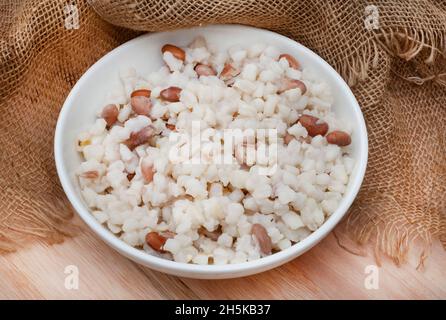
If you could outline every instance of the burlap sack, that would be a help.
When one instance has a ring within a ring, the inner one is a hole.
[[[232,0],[222,1],[197,0],[185,1],[144,0],[136,1],[91,0],[88,4],[84,1],[4,0],[0,6],[1,37],[0,50],[0,105],[0,144],[2,149],[0,163],[0,251],[11,251],[24,244],[28,238],[55,242],[72,233],[71,211],[58,182],[53,161],[53,133],[59,109],[70,89],[85,70],[101,56],[121,43],[137,35],[139,31],[157,31],[213,23],[240,23],[269,29],[293,38],[315,51],[336,68],[352,87],[365,115],[369,133],[370,152],[368,169],[363,186],[346,223],[347,230],[358,243],[375,242],[376,251],[390,256],[397,264],[404,261],[413,240],[420,239],[425,248],[419,260],[422,264],[433,238],[440,238],[446,246],[446,100],[446,4],[443,0],[358,1]],[[75,25],[77,14],[79,19],[79,29]]]

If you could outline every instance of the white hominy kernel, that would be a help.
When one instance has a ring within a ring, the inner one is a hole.
[[[212,183],[210,188],[209,193],[210,197],[218,197],[223,196],[223,188],[222,184],[218,183]]]
[[[207,265],[208,263],[209,258],[208,255],[202,254],[198,254],[191,260],[196,264],[203,265]]]
[[[257,199],[256,201],[259,206],[259,209],[262,214],[270,214],[274,213],[275,210],[278,209],[274,201],[273,201],[269,199]],[[279,213],[279,211],[281,210],[277,210],[278,215]]]
[[[315,167],[316,162],[314,160],[307,158],[302,162],[301,167],[302,165],[302,171],[306,172],[307,171],[312,171],[316,168]]]
[[[293,212],[289,211],[281,216],[283,218],[282,219],[288,227],[294,230],[299,228],[304,227],[304,223],[302,221],[301,217],[297,214]]]
[[[296,190],[299,188],[299,181],[296,176],[300,173],[299,172],[295,172],[283,171],[282,174],[282,179],[283,183],[287,185],[293,189]]]
[[[108,220],[108,216],[105,212],[96,210],[97,211],[92,211],[92,215],[97,219],[100,224],[104,223]]]
[[[278,61],[273,60],[269,62],[268,68],[271,70],[276,73],[277,76],[282,76],[284,70],[281,66]]]
[[[345,169],[344,165],[335,165],[332,170],[331,175],[330,173],[331,178],[341,182],[344,186],[348,181],[348,176],[345,170]]]
[[[252,193],[253,197],[257,199],[261,199],[270,197],[272,192],[272,189],[270,185],[261,185],[257,186]]]
[[[345,186],[342,182],[335,180],[331,180],[330,185],[329,183],[328,190],[331,191],[335,192],[344,193],[345,191]]]
[[[330,182],[330,176],[328,174],[324,173],[321,173],[316,176],[316,183],[319,185],[325,186],[329,184]]]
[[[283,204],[287,204],[295,200],[296,192],[289,187],[289,186],[282,184],[277,187],[276,191],[277,197],[278,195],[279,201]]]
[[[256,88],[252,95],[255,98],[260,98],[264,95],[264,91],[265,87],[264,83],[257,81],[256,84]],[[258,105],[260,101],[264,101],[261,99],[256,99],[250,102],[252,103],[256,103],[256,105]],[[256,108],[259,110],[257,107]]]
[[[219,245],[230,248],[231,247],[233,242],[233,238],[229,235],[225,233],[223,233],[218,239],[217,241]]]
[[[241,75],[244,79],[251,81],[255,81],[257,77],[258,69],[259,68],[255,65],[257,64],[249,63],[248,62],[243,68]]]
[[[294,103],[298,101],[300,98],[302,94],[301,90],[299,88],[295,88],[295,89],[288,90],[283,93],[283,95],[287,98],[290,103]]]
[[[255,200],[252,196],[247,196],[249,197],[245,197],[244,201],[243,199],[243,204],[244,206],[247,210],[256,211],[258,210],[258,208],[257,204]]]
[[[166,250],[173,253],[174,254],[178,253],[181,249],[181,245],[180,241],[179,241],[175,239],[167,239],[166,243],[164,245],[164,250]]]
[[[321,202],[321,206],[324,212],[328,215],[330,215],[337,209],[338,205],[338,201],[335,199],[326,199]]]
[[[295,124],[289,128],[288,128],[287,132],[297,138],[302,137],[307,137],[308,133],[306,129],[299,123],[297,123]]]
[[[302,96],[301,97],[294,105],[295,109],[300,111],[305,109],[307,107],[308,103],[308,96],[306,95]]]
[[[328,162],[333,161],[339,157],[341,151],[339,146],[332,144],[328,144],[326,147],[325,156],[325,160]]]
[[[277,79],[277,77],[278,77],[276,73],[270,70],[264,70],[260,72],[259,79],[261,81],[267,83],[271,82]]]
[[[234,256],[231,260],[231,262],[232,264],[246,262],[247,260],[247,256],[245,252],[240,251],[236,251],[236,252]]]
[[[132,109],[130,104],[127,104],[123,106],[119,112],[118,117],[119,118],[117,118],[119,122],[125,122],[129,117],[132,111]]]
[[[90,129],[89,133],[93,136],[101,135],[105,130],[106,126],[106,121],[102,118],[100,118],[96,120],[94,124]]]
[[[307,228],[313,231],[317,229],[324,221],[324,215],[322,211],[318,206],[315,200],[311,198],[307,198],[307,199],[306,203],[304,207],[301,211],[301,217],[302,221]]]
[[[168,107],[158,102],[153,105],[151,110],[150,112],[150,116],[155,119],[163,117],[164,114],[168,111]],[[134,131],[138,131],[136,130],[131,130]]]
[[[320,135],[316,135],[318,136],[313,137],[311,141],[311,144],[313,147],[320,148],[324,145],[326,141],[324,137]],[[316,158],[319,158],[319,154],[318,157]]]
[[[131,132],[136,132],[147,126],[151,124],[151,120],[149,117],[141,115],[136,116],[138,117],[132,118],[126,121],[124,127]]]
[[[90,144],[92,145],[88,145],[83,148],[83,153],[84,157],[88,162],[88,160],[92,160],[101,161],[104,154],[104,148],[100,145],[94,145]]]
[[[298,70],[292,68],[288,68],[287,70],[286,68],[286,76],[291,79],[295,79],[298,80],[302,79],[302,72]]]
[[[278,246],[280,250],[284,250],[290,247],[291,245],[291,241],[288,239],[281,239],[283,240],[279,241]]]
[[[230,193],[228,197],[230,201],[235,202],[241,202],[244,197],[244,193],[239,189],[235,189]]]
[[[286,60],[283,56],[278,62],[281,67],[283,70],[287,70],[289,68],[289,64],[287,60],[287,58]]]
[[[133,218],[129,218],[125,220],[123,226],[122,225],[122,229],[124,232],[128,232],[133,231],[138,229],[139,222],[135,219]]]
[[[248,80],[242,79],[237,79],[234,84],[233,87],[240,89],[243,92],[249,94],[253,93],[256,88],[255,84],[252,82]]]
[[[234,224],[237,223],[237,222],[243,214],[244,212],[244,208],[241,204],[237,203],[231,203],[227,208],[226,218],[225,219],[226,223],[230,224]]]
[[[228,260],[228,255],[226,250],[222,248],[218,248],[214,250],[213,255],[214,260],[214,264],[218,265],[227,264]]]
[[[128,128],[117,126],[113,126],[115,127],[112,127],[109,133],[110,133],[105,139],[105,147],[112,147],[114,143],[115,144],[121,142],[122,142],[129,138],[131,132]]]
[[[238,231],[235,235],[236,237],[248,234],[250,234],[252,229],[252,225],[245,216],[242,216],[237,224],[237,231]]]
[[[108,168],[108,171],[122,171],[126,168],[125,167],[124,163],[120,160],[119,160],[110,164]]]
[[[176,114],[180,113],[182,111],[186,110],[186,109],[185,105],[181,102],[177,102],[175,103],[170,103],[167,108],[169,112]]]
[[[195,198],[204,198],[206,197],[208,193],[206,189],[200,182],[200,181],[194,178],[191,178],[187,179],[184,186],[186,191],[186,195],[187,193]]]
[[[269,96],[268,96],[265,102],[264,109],[264,115],[268,117],[272,116],[274,114],[275,110],[276,107],[279,100],[277,96],[275,95],[271,95]]]
[[[230,178],[230,183],[235,187],[241,189],[245,188],[246,184],[246,180],[247,181],[249,177],[249,173],[243,170],[235,170],[231,172],[230,175],[229,180]]]
[[[185,89],[184,88],[181,92],[180,96],[180,100],[184,105],[188,106],[192,105],[196,105],[198,102],[197,97],[192,91]]]
[[[90,188],[86,187],[82,189],[82,194],[85,201],[90,208],[92,208],[96,206],[97,198],[97,194]]]
[[[307,237],[312,232],[307,228],[300,228],[296,230],[293,230],[287,229],[285,232],[288,239],[295,242],[298,242]]]
[[[192,224],[190,220],[184,220],[178,224],[176,230],[177,233],[180,234],[185,233],[192,228]]]
[[[265,98],[269,95],[274,94],[276,94],[278,89],[277,86],[270,82],[268,82],[267,84],[266,82],[264,89],[264,93],[263,97]]]
[[[169,68],[170,70],[175,71],[179,71],[181,68],[183,64],[184,63],[180,60],[175,58],[171,52],[167,51],[163,53],[163,59],[166,64]]]
[[[235,51],[230,53],[230,56],[232,60],[236,63],[241,63],[247,56],[247,51],[245,50],[237,50]]]
[[[246,117],[255,117],[257,113],[257,111],[253,105],[242,102],[239,104],[239,108],[238,112],[241,116]]]
[[[122,144],[119,145],[119,150],[121,158],[124,162],[127,162],[132,160],[135,156],[126,145]]]
[[[117,233],[121,232],[121,228],[120,227],[109,222],[107,222],[107,226],[109,230],[113,233],[117,234]]]

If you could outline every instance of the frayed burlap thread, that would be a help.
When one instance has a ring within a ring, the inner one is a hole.
[[[420,240],[424,249],[420,257],[420,266],[425,261],[433,238],[439,238],[446,246],[446,166],[445,144],[446,96],[446,66],[445,62],[446,4],[441,1],[428,0],[388,1],[359,1],[229,0],[224,1],[136,0],[129,1],[97,0],[69,2],[79,8],[81,27],[76,30],[65,30],[63,25],[65,1],[24,0],[19,4],[8,0],[0,8],[2,26],[1,59],[0,71],[6,76],[0,80],[1,117],[0,143],[5,146],[0,165],[0,250],[13,250],[25,238],[40,238],[57,241],[70,232],[69,211],[56,177],[52,156],[52,137],[58,111],[70,89],[86,68],[106,52],[141,31],[159,31],[217,23],[239,23],[269,29],[295,39],[316,52],[332,65],[352,87],[364,113],[369,133],[370,154],[367,172],[363,186],[344,225],[358,244],[374,243],[377,260],[383,252],[398,264],[405,262],[413,241]],[[372,11],[376,20],[372,28],[367,27],[368,16]]]

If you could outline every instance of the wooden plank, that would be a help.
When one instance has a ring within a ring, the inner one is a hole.
[[[365,268],[375,263],[372,256],[364,257],[354,255],[341,248],[332,234],[314,248],[302,256],[283,266],[261,274],[239,279],[217,280],[201,280],[180,278],[160,273],[138,265],[121,256],[96,237],[85,225],[81,224],[82,232],[76,237],[58,245],[50,246],[38,243],[29,248],[8,255],[0,256],[0,273],[2,277],[0,284],[0,298],[5,299],[193,299],[376,299],[446,299],[446,276],[443,271],[446,264],[446,256],[444,250],[439,243],[434,243],[431,254],[423,271],[417,271],[415,259],[401,267],[397,267],[390,261],[384,260],[383,265],[379,270],[379,290],[369,290],[363,285],[366,277]],[[67,290],[64,285],[66,276],[64,269],[70,265],[78,266],[79,273],[79,290]]]

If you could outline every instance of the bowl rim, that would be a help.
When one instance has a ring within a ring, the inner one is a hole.
[[[367,130],[362,112],[357,101],[350,88],[339,74],[322,58],[311,50],[294,40],[269,30],[242,25],[234,24],[227,25],[221,24],[215,24],[201,27],[185,28],[169,31],[143,34],[124,43],[107,53],[86,70],[76,83],[68,95],[60,111],[56,126],[54,142],[54,151],[57,173],[64,191],[72,206],[81,218],[100,238],[117,251],[133,260],[158,270],[173,274],[179,272],[191,275],[217,276],[232,274],[239,274],[251,270],[262,271],[286,262],[305,252],[326,237],[345,215],[356,197],[362,183],[366,169],[368,157],[368,143]],[[256,260],[236,264],[216,265],[201,265],[177,262],[161,258],[150,254],[142,250],[134,248],[117,237],[97,221],[88,209],[83,205],[70,181],[70,176],[63,161],[63,133],[69,111],[72,107],[74,98],[79,94],[82,86],[100,65],[107,63],[109,59],[120,51],[124,51],[135,43],[141,41],[148,41],[154,34],[174,32],[185,30],[197,30],[203,31],[215,29],[225,29],[229,31],[233,31],[239,28],[251,29],[262,33],[266,36],[293,42],[307,55],[312,55],[320,61],[327,73],[332,73],[337,82],[341,85],[354,111],[354,117],[357,122],[360,149],[357,166],[357,174],[353,179],[351,187],[348,193],[344,194],[340,204],[334,213],[317,229],[304,239],[284,250]]]

